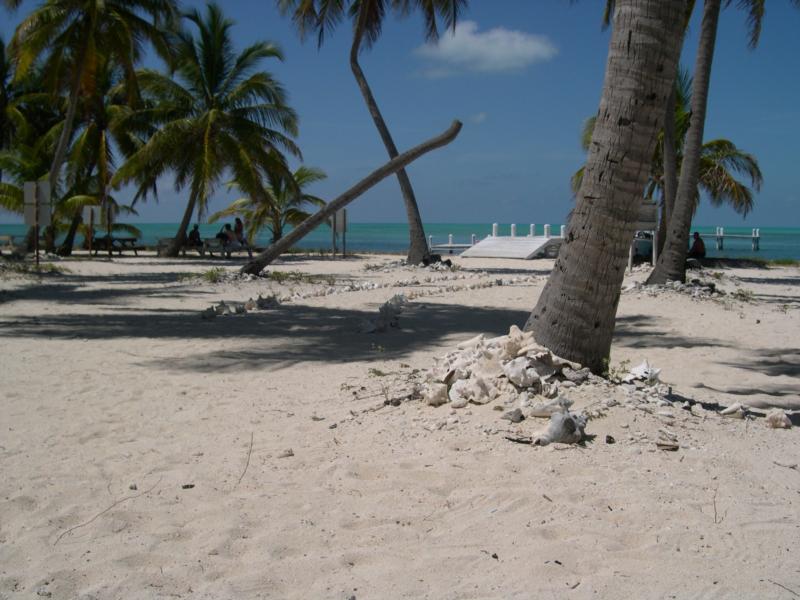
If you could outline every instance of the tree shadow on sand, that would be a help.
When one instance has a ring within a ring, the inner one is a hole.
[[[682,336],[667,332],[669,324],[665,318],[654,315],[636,314],[617,318],[614,336],[614,343],[629,348],[682,348],[705,347],[731,347],[730,343],[719,339],[696,336]]]
[[[274,309],[222,317],[207,321],[200,319],[199,313],[175,310],[87,315],[78,314],[19,317],[3,320],[0,337],[30,337],[100,340],[119,340],[120,347],[144,359],[142,366],[176,370],[202,371],[235,371],[280,369],[302,362],[346,363],[351,361],[399,359],[417,350],[447,343],[448,337],[465,338],[481,333],[496,335],[507,333],[510,324],[523,325],[529,314],[524,311],[421,302],[417,301],[407,306],[400,318],[400,328],[377,334],[359,333],[359,326],[362,320],[376,317],[378,304],[370,311],[291,304],[282,305]],[[185,342],[176,348],[174,356],[153,359],[137,348],[151,340],[176,339]],[[219,341],[219,350],[208,351],[208,342]],[[203,351],[197,351],[201,341]]]

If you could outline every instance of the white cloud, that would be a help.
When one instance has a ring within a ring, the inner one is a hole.
[[[534,63],[550,60],[557,54],[557,49],[547,37],[499,27],[479,33],[477,22],[465,21],[458,24],[455,32],[449,30],[441,35],[438,42],[426,44],[417,48],[414,52],[419,56],[439,64],[425,71],[425,75],[432,78],[446,77],[462,71],[494,72],[522,69]]]
[[[475,124],[479,124],[484,122],[488,116],[486,112],[479,112],[468,117],[469,121]]]

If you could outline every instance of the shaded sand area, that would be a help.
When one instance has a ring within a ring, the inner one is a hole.
[[[680,401],[647,413],[621,403],[588,423],[587,433],[597,436],[584,447],[553,445],[541,448],[511,443],[506,435],[529,435],[547,422],[533,418],[513,426],[489,405],[453,410],[413,400],[384,404],[409,392],[409,383],[459,342],[480,333],[497,336],[526,321],[553,261],[458,260],[458,272],[366,267],[394,262],[394,257],[374,256],[338,262],[297,256],[275,265],[284,277],[241,281],[208,270],[230,262],[146,258],[61,261],[70,272],[36,279],[5,274],[0,282],[0,411],[0,598],[110,599],[193,598],[792,598],[800,594],[800,470],[800,428],[769,430],[762,419],[728,420],[712,410],[683,410]],[[800,407],[800,269],[712,269],[703,276],[728,294],[708,300],[672,291],[655,294],[631,287],[647,275],[640,269],[626,280],[610,367],[650,360],[676,396],[725,405]],[[396,292],[415,296],[400,315],[400,328],[374,334],[360,333],[360,324]],[[221,300],[239,302],[272,292],[286,300],[274,308],[202,321],[200,311]],[[601,386],[573,394],[577,410],[621,394],[619,388]],[[665,425],[678,436],[679,451],[657,451],[654,439]]]

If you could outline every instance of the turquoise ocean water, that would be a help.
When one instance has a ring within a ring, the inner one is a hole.
[[[715,228],[698,226],[696,230],[703,236],[709,257],[743,257],[767,259],[786,258],[800,260],[800,228],[761,228],[760,251],[752,251],[750,239],[732,239],[726,238],[723,251],[716,250],[714,238]],[[405,253],[408,246],[408,229],[405,223],[350,223],[346,239],[348,251]],[[448,235],[452,234],[454,243],[469,243],[473,234],[480,239],[491,234],[491,223],[471,224],[430,223],[425,225],[427,235],[433,236],[434,244],[447,242]],[[135,225],[142,231],[140,243],[144,245],[155,245],[158,239],[172,237],[177,229],[176,223],[144,223]],[[331,248],[331,229],[323,225],[298,243],[298,247],[306,249]],[[0,224],[0,235],[25,236],[26,227],[21,224]],[[202,237],[212,237],[221,229],[219,224],[200,224]],[[725,227],[725,234],[750,235],[752,227]],[[255,240],[258,246],[269,245],[267,230]],[[528,235],[529,224],[517,224],[517,235]],[[510,224],[500,224],[500,235],[509,235]],[[551,224],[552,234],[558,235],[560,224]],[[538,224],[535,229],[538,235],[543,235],[543,224]]]

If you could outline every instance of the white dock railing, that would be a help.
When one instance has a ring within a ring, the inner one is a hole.
[[[455,243],[453,234],[448,234],[448,239],[447,243],[434,244],[434,236],[430,235],[428,237],[429,250],[445,250],[451,253],[454,250],[463,250],[474,246],[478,241],[478,236],[472,233],[470,243]],[[543,226],[543,236],[547,238],[564,238],[566,229],[564,225],[560,225],[560,236],[552,236],[551,227],[548,223]],[[500,237],[500,227],[498,223],[493,223],[491,237]],[[509,232],[511,238],[522,237],[517,235],[517,224],[511,224]],[[536,237],[536,224],[530,224],[527,237]]]
[[[724,250],[724,238],[741,239],[751,239],[751,248],[754,252],[760,250],[760,228],[752,228],[751,235],[741,234],[726,234],[723,227],[716,227],[716,231],[715,235],[716,239],[716,246],[717,250]]]

